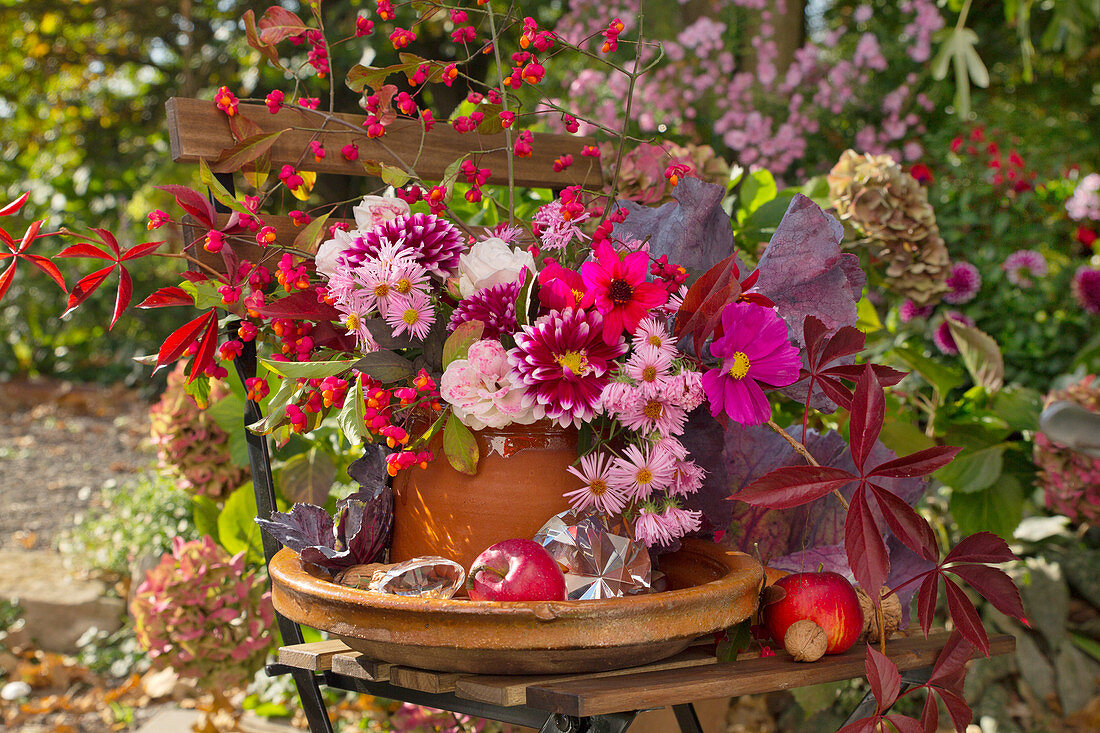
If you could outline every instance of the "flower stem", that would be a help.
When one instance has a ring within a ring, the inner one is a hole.
[[[644,13],[638,13],[638,39],[632,73],[629,74],[629,85],[622,129],[620,135],[614,173],[611,182],[611,188],[600,223],[607,219],[616,200],[616,189],[622,162],[636,83],[640,75],[638,71],[642,49]]]
[[[494,53],[496,61],[502,112],[507,110],[507,98],[504,83],[503,67],[500,52],[500,45],[495,23],[495,15],[492,9],[492,3],[488,2],[486,6],[486,14],[488,18]],[[510,127],[505,127],[504,131],[507,149],[506,154],[508,177],[508,222],[511,227],[514,222],[514,157]]]
[[[821,464],[815,460],[803,443],[795,439],[784,429],[772,420],[768,420],[767,424],[770,428],[786,440],[797,453],[798,453],[811,465],[820,467]],[[849,509],[849,503],[838,490],[833,490],[832,494],[838,499],[846,511]]]

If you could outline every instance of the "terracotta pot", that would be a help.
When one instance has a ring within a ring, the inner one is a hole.
[[[424,469],[414,468],[400,473],[394,480],[394,525],[390,559],[399,561],[425,555],[438,555],[454,560],[467,568],[484,549],[507,538],[531,538],[552,515],[570,508],[563,494],[582,485],[567,469],[577,458],[577,431],[543,420],[531,425],[512,425],[504,428],[475,431],[480,458],[476,476],[465,475],[453,469],[442,452],[442,434],[437,434],[428,446],[437,457]]]

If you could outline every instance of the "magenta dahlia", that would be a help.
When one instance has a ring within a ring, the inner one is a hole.
[[[350,265],[357,265],[369,257],[376,257],[384,244],[396,244],[403,250],[415,250],[415,260],[432,274],[445,278],[456,273],[463,246],[463,237],[460,231],[447,220],[432,214],[417,213],[401,216],[383,223],[353,239],[352,245],[344,249],[338,257]]]
[[[968,262],[960,261],[951,266],[946,282],[950,291],[942,296],[944,301],[951,304],[962,304],[973,300],[981,288],[982,279],[980,273],[974,265]]]
[[[927,319],[933,312],[933,306],[918,306],[914,301],[907,299],[898,308],[898,314],[899,318],[902,323],[907,323],[915,319]]]
[[[721,366],[707,371],[701,378],[714,417],[723,413],[743,426],[761,424],[771,419],[770,406],[760,383],[776,387],[785,386],[797,381],[801,364],[799,350],[790,343],[785,322],[771,309],[754,303],[737,302],[725,306],[721,315],[723,335],[712,342],[711,353],[720,360]]]
[[[1072,284],[1072,290],[1074,295],[1083,309],[1092,314],[1100,314],[1100,270],[1092,269],[1082,265],[1075,273]]]
[[[604,340],[603,318],[598,312],[567,308],[561,311],[552,311],[515,334],[516,347],[509,351],[509,360],[525,386],[524,407],[539,406],[547,417],[563,426],[573,424],[577,426],[594,418],[603,388],[609,382],[609,373],[613,360],[625,353],[627,346],[620,334],[616,342],[609,344]]]
[[[596,307],[603,316],[603,339],[608,343],[618,343],[624,330],[633,333],[642,319],[647,316],[649,309],[662,305],[668,300],[668,291],[660,284],[645,282],[649,261],[646,252],[634,252],[622,258],[605,239],[594,247],[595,260],[583,263],[580,272],[586,290],[593,296]]]
[[[1042,278],[1048,273],[1048,265],[1043,255],[1039,252],[1032,250],[1017,250],[1008,256],[1002,264],[1002,268],[1006,273],[1007,280],[1020,288],[1030,288],[1034,283],[1032,278]]]
[[[509,283],[503,283],[481,289],[459,302],[452,315],[450,325],[452,331],[463,323],[473,320],[481,321],[486,325],[481,338],[498,339],[501,334],[513,334],[518,328],[516,313],[516,301],[522,285],[520,281]]]

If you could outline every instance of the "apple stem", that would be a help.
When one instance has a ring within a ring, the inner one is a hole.
[[[482,571],[486,571],[492,573],[499,579],[504,579],[505,573],[496,568],[483,564],[473,566],[467,576],[466,585],[467,590],[472,589],[475,576]]]

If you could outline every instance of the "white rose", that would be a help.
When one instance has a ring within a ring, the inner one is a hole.
[[[500,238],[490,238],[474,244],[467,253],[461,254],[459,262],[459,288],[462,298],[467,298],[484,288],[519,280],[524,267],[534,273],[535,269],[534,257],[523,248],[512,249]]]
[[[335,272],[338,258],[345,250],[353,246],[356,237],[361,236],[361,232],[354,230],[347,231],[343,230],[335,230],[333,239],[327,240],[320,245],[314,257],[317,271],[330,280]]]
[[[363,197],[362,201],[356,206],[352,208],[357,227],[361,230],[369,230],[382,223],[410,213],[410,207],[404,200],[397,198],[368,195]]]

